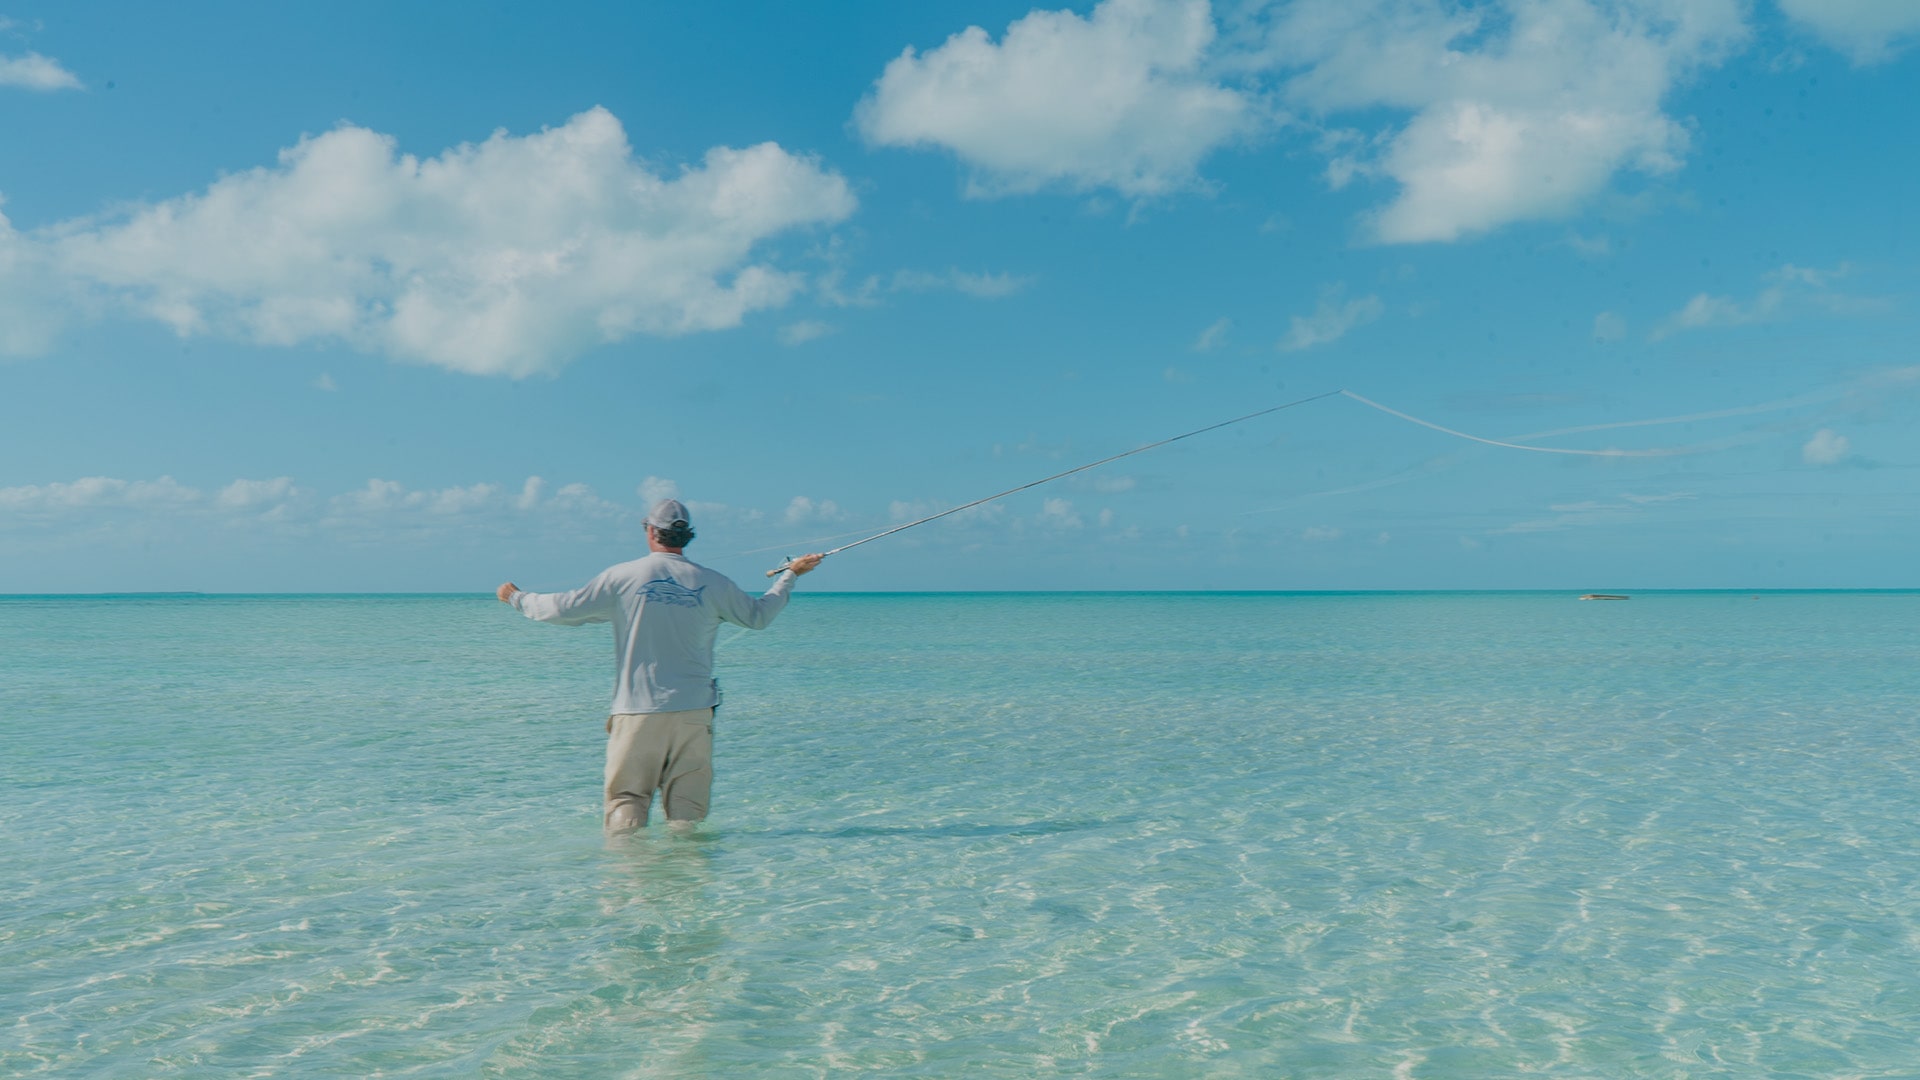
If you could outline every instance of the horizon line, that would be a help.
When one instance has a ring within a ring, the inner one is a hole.
[[[1691,586],[1642,588],[1609,586],[1603,589],[1578,587],[1399,587],[1120,589],[1086,588],[1017,588],[981,589],[884,588],[809,590],[803,595],[820,596],[916,595],[921,596],[1023,595],[1126,595],[1149,596],[1209,595],[1371,595],[1528,593],[1533,594],[1584,594],[1600,592],[1615,594],[1679,594],[1920,593],[1920,585],[1898,586],[1783,586],[1761,587]],[[199,590],[162,590],[144,591],[104,590],[98,591],[0,592],[0,600],[76,599],[319,598],[393,597],[493,598],[492,592],[456,590],[211,591]]]

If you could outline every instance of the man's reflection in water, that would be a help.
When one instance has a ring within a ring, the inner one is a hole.
[[[712,1025],[716,1006],[726,998],[723,950],[727,914],[716,909],[713,861],[721,840],[706,825],[657,831],[608,842],[602,912],[608,919],[613,944],[601,969],[609,983],[601,992],[617,1003],[608,1019],[608,1035],[624,1046],[632,1064],[640,1056],[651,1066],[646,1075],[704,1075],[706,1063],[702,1049]]]
[[[704,1046],[732,978],[723,951],[728,914],[715,908],[713,862],[722,841],[705,826],[694,830],[651,830],[609,841],[599,856],[602,878],[596,918],[580,910],[577,924],[562,931],[580,936],[585,957],[572,973],[574,984],[566,999],[533,1010],[522,1033],[490,1057],[486,1073],[527,1069],[544,1078],[708,1076],[711,1068]]]

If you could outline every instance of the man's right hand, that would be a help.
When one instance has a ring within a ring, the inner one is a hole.
[[[826,557],[824,553],[813,553],[789,560],[788,568],[797,576],[806,574],[818,566],[822,560]]]

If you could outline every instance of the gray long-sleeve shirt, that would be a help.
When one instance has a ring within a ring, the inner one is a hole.
[[[763,596],[752,598],[724,575],[674,554],[657,552],[609,568],[579,589],[561,593],[515,592],[509,602],[530,619],[565,625],[612,622],[616,654],[616,686],[611,710],[614,714],[667,712],[708,708],[717,704],[717,688],[713,673],[713,651],[719,623],[725,621],[752,629],[764,629],[785,606],[796,575],[783,572]]]

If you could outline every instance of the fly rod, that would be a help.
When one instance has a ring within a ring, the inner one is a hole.
[[[1081,472],[1184,439],[1343,393],[1343,390],[1333,390],[1216,423],[1156,441],[938,512],[885,530],[822,553],[823,557],[831,556],[914,527]],[[773,577],[789,569],[792,560],[790,556],[781,566],[767,572],[766,577]]]

